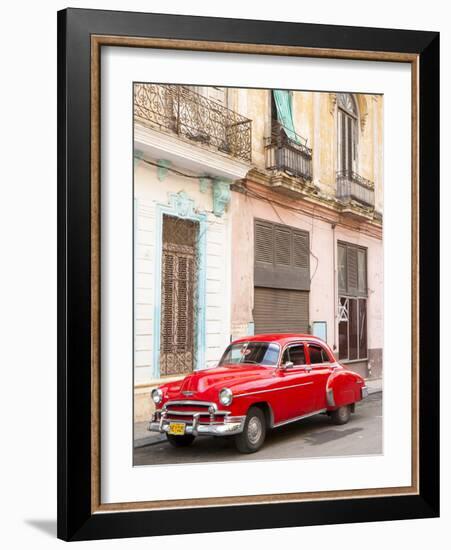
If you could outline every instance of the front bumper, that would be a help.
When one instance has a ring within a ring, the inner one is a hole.
[[[368,397],[368,388],[367,386],[363,386],[361,389],[361,398],[364,399],[367,397]]]
[[[168,433],[171,422],[184,423],[185,425],[185,434],[189,434],[195,436],[201,435],[214,436],[224,436],[235,435],[241,433],[244,427],[245,417],[227,417],[222,423],[201,423],[198,416],[195,416],[192,422],[185,422],[177,420],[170,420],[163,417],[158,421],[151,421],[148,426],[148,431],[163,433]]]

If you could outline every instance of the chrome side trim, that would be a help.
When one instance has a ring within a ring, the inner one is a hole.
[[[252,392],[245,393],[239,394],[234,395],[234,398],[236,398],[253,395],[257,394],[284,390],[303,386],[310,385],[314,383],[313,381],[309,381],[301,384],[299,384],[277,388],[267,389],[263,390],[259,390]]]
[[[275,428],[300,420],[313,416],[317,414],[320,414],[327,411],[327,409],[321,409],[316,411],[287,420],[278,423],[273,426]]]

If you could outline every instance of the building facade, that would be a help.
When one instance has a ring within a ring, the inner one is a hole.
[[[230,340],[244,335],[272,332],[311,332],[325,339],[344,363],[367,377],[381,377],[383,338],[383,256],[382,233],[383,179],[383,97],[374,95],[141,84],[135,84],[134,156],[135,241],[135,420],[147,420],[150,410],[149,390],[163,379],[177,379],[192,371],[215,365]]]

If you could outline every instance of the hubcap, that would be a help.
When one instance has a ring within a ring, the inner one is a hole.
[[[348,414],[348,410],[347,407],[342,407],[339,412],[339,416],[341,420],[345,420],[346,419]]]
[[[262,432],[262,425],[260,419],[257,417],[252,417],[249,422],[248,427],[248,438],[251,444],[256,444],[259,440],[261,436]]]

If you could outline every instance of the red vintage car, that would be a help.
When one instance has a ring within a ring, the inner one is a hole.
[[[217,367],[196,371],[180,381],[167,383],[153,390],[151,396],[157,408],[148,426],[149,430],[166,434],[169,442],[177,448],[191,445],[196,436],[234,436],[238,452],[251,453],[260,449],[263,444],[268,430],[320,413],[328,414],[335,424],[347,423],[357,403],[368,395],[363,377],[346,369],[337,362],[329,346],[319,338],[304,334],[265,334],[240,339],[233,342],[226,349]]]

